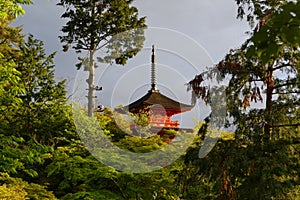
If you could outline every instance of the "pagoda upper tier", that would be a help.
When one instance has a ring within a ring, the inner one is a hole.
[[[149,123],[151,123],[152,127],[156,127],[173,128],[178,129],[178,121],[171,121],[172,115],[179,114],[183,112],[189,111],[195,106],[185,104],[172,99],[160,93],[156,85],[156,70],[155,57],[154,46],[152,46],[151,69],[151,89],[143,96],[137,100],[122,108],[117,109],[117,111],[122,112],[126,110],[132,113],[141,113],[141,112],[145,113],[149,112],[148,115],[149,119]]]

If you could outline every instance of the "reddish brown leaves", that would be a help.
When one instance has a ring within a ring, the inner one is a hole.
[[[204,80],[202,74],[199,75],[196,75],[195,78],[188,83],[187,82],[188,87],[187,89],[188,91],[191,90],[193,91],[192,98],[192,104],[194,105],[196,103],[196,99],[202,98],[207,104],[208,99],[209,91],[206,86],[202,86],[204,85],[202,84]]]
[[[250,101],[253,102],[253,100],[256,104],[258,100],[262,102],[263,102],[263,100],[260,90],[260,88],[256,86],[252,88],[251,92],[244,96],[243,103],[243,107],[245,108],[250,106]]]

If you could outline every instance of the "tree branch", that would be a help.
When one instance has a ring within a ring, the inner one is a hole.
[[[282,87],[291,85],[296,84],[298,83],[296,82],[287,82],[287,83],[276,85],[272,88],[275,89]]]
[[[105,46],[110,42],[108,40],[107,42],[97,48],[96,50],[99,50]]]
[[[298,124],[285,124],[273,125],[270,127],[284,127],[291,126],[289,127],[294,126],[300,126],[300,123],[296,123]]]
[[[300,91],[296,92],[274,92],[271,94],[300,94]]]
[[[126,198],[126,196],[122,189],[115,179],[113,178],[111,178],[111,179],[119,189],[121,193],[121,195],[124,197],[122,198]]]
[[[279,66],[272,69],[272,71],[275,71],[284,67],[286,67],[291,66],[292,68],[291,64],[289,63],[285,64],[283,64]]]

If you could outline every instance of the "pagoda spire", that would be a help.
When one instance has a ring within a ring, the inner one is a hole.
[[[157,91],[156,80],[156,70],[155,55],[155,49],[153,44],[152,46],[152,50],[151,65],[151,90],[153,91]]]

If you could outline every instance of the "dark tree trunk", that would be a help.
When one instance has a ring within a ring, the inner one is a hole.
[[[267,70],[267,84],[266,101],[266,123],[264,133],[265,137],[265,140],[270,140],[272,136],[271,130],[272,116],[272,95],[274,87],[273,73],[273,69],[272,66],[269,66]]]

